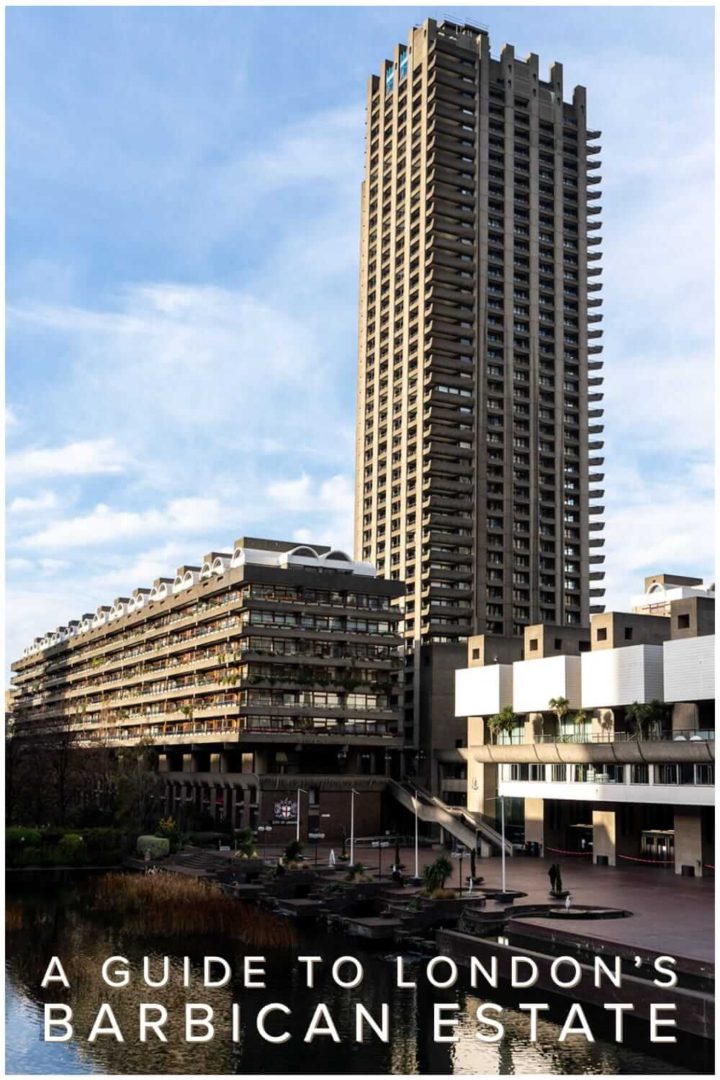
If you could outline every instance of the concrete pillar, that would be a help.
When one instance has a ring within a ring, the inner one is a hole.
[[[675,874],[681,874],[683,866],[692,866],[694,876],[703,876],[702,858],[703,854],[702,845],[702,821],[700,811],[682,811],[676,810],[674,818]]]
[[[221,763],[221,755],[218,753],[210,753],[210,772],[219,774],[222,770]]]
[[[524,736],[525,742],[531,743],[540,742],[544,733],[544,716],[542,712],[537,713],[529,713],[526,718],[524,728]]]
[[[159,753],[158,755],[157,770],[159,774],[165,773],[170,771],[170,765],[167,753]]]
[[[599,857],[607,857],[609,866],[616,866],[616,815],[614,810],[600,809],[593,809],[592,815],[593,829],[593,862],[597,865]]]
[[[682,703],[678,702],[673,705],[672,710],[672,730],[673,734],[678,732],[697,731],[699,724],[699,708],[697,704],[693,703]]]
[[[525,826],[525,843],[534,842],[540,844],[540,853],[542,856],[544,849],[544,800],[540,798],[524,798],[524,804]]]
[[[476,761],[473,752],[473,746],[484,746],[488,733],[482,717],[468,717],[468,750],[464,752],[467,766],[467,789],[466,804],[469,811],[482,813],[491,818],[495,818],[497,811],[495,801],[497,794],[497,765],[489,763]]]
[[[182,771],[187,773],[191,773],[195,771],[194,764],[194,759],[192,753],[183,753],[182,758]]]

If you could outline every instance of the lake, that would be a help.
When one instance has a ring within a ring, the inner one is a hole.
[[[482,1000],[474,991],[435,989],[418,977],[414,990],[396,987],[395,953],[366,949],[338,933],[302,931],[291,949],[255,949],[209,935],[202,939],[170,940],[133,936],[93,914],[91,907],[91,879],[79,873],[59,884],[40,875],[10,875],[7,894],[6,1072],[18,1074],[142,1073],[147,1074],[359,1073],[380,1074],[695,1074],[703,1069],[698,1053],[709,1051],[705,1044],[684,1045],[662,1058],[644,1052],[641,1037],[622,1045],[599,1038],[592,1044],[576,1034],[559,1044],[558,1038],[567,1003],[547,1020],[538,1020],[538,1041],[530,1042],[528,1016],[506,1007],[502,1013],[505,1037],[497,1044],[478,1042],[475,1013]],[[217,1020],[214,1040],[189,1044],[183,1038],[184,1008],[187,1001],[211,1004]],[[74,1037],[66,1043],[43,1042],[43,1003],[65,1002],[73,1008]],[[441,1045],[433,1040],[431,1016],[434,1002],[459,1004],[458,1043]],[[348,954],[359,958],[366,973],[361,987],[354,991],[336,986],[325,972],[333,958]],[[138,1040],[139,1003],[159,1003],[168,1010],[167,1043],[162,1043],[152,1034],[144,1044]],[[368,1030],[364,1044],[355,1043],[355,1003],[359,1001],[378,1019],[387,1002],[391,1040],[384,1044]],[[236,974],[226,986],[208,989],[199,982],[199,963],[205,955],[224,956]],[[126,956],[136,977],[127,988],[111,989],[102,983],[99,970],[107,956]],[[342,1042],[318,1036],[310,1045],[302,1041],[312,1015],[319,1002],[325,1002]],[[244,955],[261,952],[267,959],[267,989],[244,989],[240,976]],[[101,1002],[109,1002],[126,1041],[101,1036],[91,1045],[87,1039]],[[292,1015],[275,1014],[267,1020],[268,1032],[290,1032],[285,1043],[267,1043],[256,1031],[257,1012],[270,1001],[287,1004]],[[53,954],[72,970],[71,989],[41,989],[40,982]],[[165,988],[148,988],[140,979],[143,956],[148,956],[153,972],[160,972],[164,956],[169,957],[170,979]],[[327,960],[310,990],[295,956],[320,955]],[[232,1041],[230,1019],[233,1001],[240,1004],[238,1040]],[[190,987],[182,986],[183,957],[191,957],[194,975]],[[405,962],[411,975],[414,969],[412,954]],[[495,990],[492,1000],[504,1004]],[[682,1065],[693,1059],[692,1070]]]

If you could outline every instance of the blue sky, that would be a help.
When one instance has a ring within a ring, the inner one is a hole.
[[[7,269],[8,655],[14,658],[33,637],[218,549],[244,534],[321,540],[351,546],[359,210],[366,80],[414,23],[443,11],[430,8],[26,8],[7,10]],[[566,86],[587,85],[590,126],[603,129],[607,560],[609,605],[623,608],[644,573],[662,570],[712,572],[713,18],[711,8],[489,7],[456,10],[489,27],[494,55],[506,40],[521,54],[538,52],[542,69],[562,60]]]

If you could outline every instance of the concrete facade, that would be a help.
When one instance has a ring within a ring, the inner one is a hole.
[[[346,806],[351,788],[361,792],[358,813],[367,817],[364,807],[372,804],[378,828],[381,789],[392,771],[400,772],[401,726],[399,613],[392,603],[403,587],[375,576],[373,568],[327,547],[242,537],[229,553],[210,552],[197,566],[181,566],[173,578],[159,578],[150,589],[141,589],[36,641],[14,665],[14,734],[29,738],[39,731],[67,731],[78,747],[118,748],[148,741],[156,748],[166,788],[168,812],[191,811],[236,828],[256,824],[266,816],[276,790],[304,788],[337,819],[337,798]]]
[[[369,80],[366,113],[366,150],[361,212],[360,310],[356,456],[355,555],[373,562],[382,576],[405,582],[405,596],[398,601],[409,658],[405,681],[406,742],[429,760],[436,748],[427,732],[444,732],[450,720],[436,703],[417,645],[432,643],[449,669],[470,635],[521,636],[526,626],[541,622],[583,626],[602,597],[602,479],[602,404],[599,132],[587,129],[585,88],[576,86],[565,101],[562,64],[554,63],[544,78],[535,54],[520,60],[508,45],[494,58],[486,31],[449,20],[426,19]],[[441,719],[427,724],[427,711]]]
[[[654,864],[698,877],[714,872],[712,807],[714,800],[714,635],[670,639],[671,616],[612,613],[592,619],[592,630],[599,623],[619,645],[610,649],[608,640],[591,638],[591,652],[542,657],[545,640],[556,644],[554,627],[527,630],[525,660],[479,666],[476,659],[456,675],[458,712],[468,715],[468,809],[488,814],[488,794],[503,796],[512,826],[548,857],[574,855],[607,866]],[[517,719],[513,730],[492,738],[486,720],[511,703]],[[528,660],[528,637],[537,643]],[[580,635],[567,646],[580,650]],[[562,712],[549,703],[561,699]]]

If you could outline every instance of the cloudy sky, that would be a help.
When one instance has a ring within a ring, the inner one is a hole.
[[[439,11],[411,6],[362,8],[10,8],[7,12],[7,273],[8,655],[13,659],[34,636],[82,614],[245,534],[320,540],[351,547],[359,207],[366,80],[413,24]],[[495,55],[505,41],[539,54],[543,70],[556,58],[565,64],[566,87],[588,86],[590,126],[603,129],[608,605],[624,607],[643,573],[665,569],[711,575],[713,28],[710,8],[485,8],[457,9],[489,28]]]

